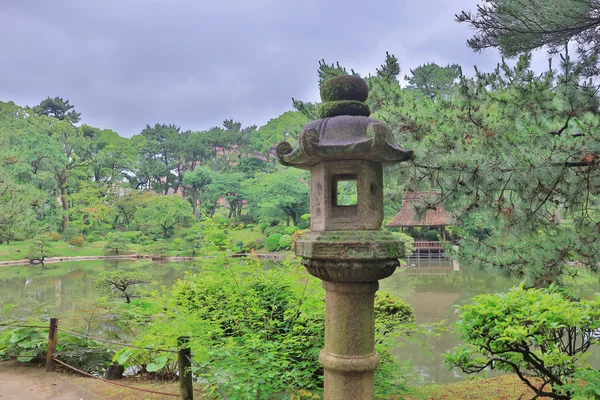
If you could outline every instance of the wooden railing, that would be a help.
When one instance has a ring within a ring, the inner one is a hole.
[[[438,241],[415,241],[414,244],[415,249],[422,248],[442,248],[442,243]]]

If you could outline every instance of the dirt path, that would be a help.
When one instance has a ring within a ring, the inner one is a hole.
[[[103,400],[108,399],[108,397],[100,395],[73,383],[72,376],[56,373],[46,373],[43,368],[26,366],[12,361],[10,362],[0,362],[0,400]]]

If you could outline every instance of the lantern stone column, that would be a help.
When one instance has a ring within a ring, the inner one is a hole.
[[[322,118],[305,126],[298,138],[298,144],[295,149],[285,141],[276,146],[279,160],[284,165],[311,170],[311,232],[297,239],[295,250],[309,273],[323,280],[322,285],[326,292],[325,347],[320,353],[319,360],[325,371],[325,400],[370,400],[374,398],[374,371],[379,363],[379,357],[374,348],[374,297],[379,285],[377,281],[391,275],[399,263],[398,258],[403,256],[402,244],[389,233],[380,231],[383,218],[383,187],[382,166],[396,163],[410,159],[413,153],[396,145],[389,128],[382,122],[369,118],[369,109],[365,102],[368,96],[368,87],[361,78],[354,76],[339,76],[324,83],[321,92],[322,103],[320,110]]]

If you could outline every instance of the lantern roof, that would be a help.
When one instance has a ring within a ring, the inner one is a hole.
[[[358,76],[347,75],[337,77],[325,82],[321,89],[321,97],[323,101],[319,108],[321,118],[306,125],[298,136],[296,149],[287,142],[280,142],[276,148],[277,157],[283,165],[304,169],[309,169],[314,165],[322,161],[345,160],[368,160],[378,162],[385,165],[389,165],[408,160],[413,157],[412,151],[407,150],[396,144],[391,131],[385,123],[369,117],[370,113],[369,107],[365,102],[368,96],[368,87],[365,81]]]

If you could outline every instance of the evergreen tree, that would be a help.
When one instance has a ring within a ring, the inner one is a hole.
[[[538,48],[545,47],[552,53],[557,53],[563,51],[569,42],[576,42],[579,54],[584,58],[595,57],[600,50],[600,40],[598,35],[600,0],[563,0],[559,1],[537,0],[487,0],[478,6],[475,14],[464,10],[456,16],[457,22],[466,22],[477,31],[476,35],[467,41],[468,45],[477,51],[491,47],[498,48],[504,56],[513,57],[522,53],[526,53]]]
[[[409,88],[421,92],[433,100],[442,95],[449,95],[457,82],[461,74],[461,69],[459,65],[455,64],[449,65],[445,67],[441,67],[434,63],[428,63],[411,70],[411,76],[405,76]]]
[[[69,104],[69,99],[65,100],[61,97],[58,96],[54,98],[49,97],[42,101],[38,105],[33,107],[34,114],[43,115],[54,117],[60,120],[65,120],[73,124],[74,124],[80,121],[80,114],[73,110],[74,106]]]

